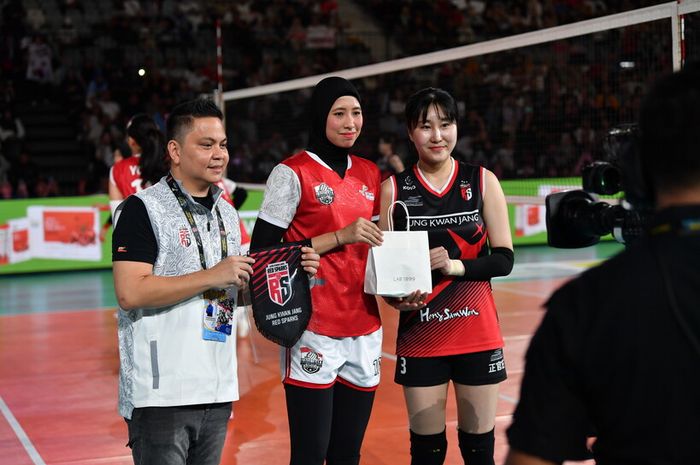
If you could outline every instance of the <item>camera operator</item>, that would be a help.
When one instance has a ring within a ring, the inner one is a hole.
[[[640,117],[639,163],[653,190],[655,213],[649,224],[645,235],[617,256],[584,273],[555,292],[546,304],[547,312],[529,347],[520,398],[508,434],[511,449],[505,465],[551,464],[594,457],[597,464],[697,464],[700,456],[700,398],[697,394],[700,378],[700,152],[700,68],[696,63],[657,82],[645,100]],[[592,435],[596,438],[591,448],[587,446]]]

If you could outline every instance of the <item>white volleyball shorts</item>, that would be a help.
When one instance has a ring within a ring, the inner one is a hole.
[[[281,348],[281,374],[283,383],[311,388],[322,389],[330,387],[337,381],[359,390],[374,391],[379,384],[382,346],[382,327],[374,332],[363,336],[337,338],[320,335],[307,330],[292,348]]]

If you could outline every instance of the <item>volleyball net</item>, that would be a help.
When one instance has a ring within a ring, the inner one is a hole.
[[[581,187],[581,168],[594,161],[607,159],[604,140],[610,128],[637,120],[641,100],[650,84],[661,75],[680,69],[685,61],[700,60],[700,0],[667,3],[585,21],[469,45],[333,72],[350,80],[357,86],[362,97],[364,128],[352,152],[371,159],[376,159],[378,138],[389,136],[396,140],[396,151],[408,165],[417,157],[407,137],[402,113],[407,96],[426,86],[439,87],[453,94],[460,110],[455,158],[488,167],[500,178],[512,209],[516,236],[534,236],[544,232],[544,197],[552,192]],[[304,146],[308,136],[305,108],[312,87],[330,73],[238,90],[223,92],[231,159],[229,167],[231,178],[251,183],[263,183],[274,165]]]

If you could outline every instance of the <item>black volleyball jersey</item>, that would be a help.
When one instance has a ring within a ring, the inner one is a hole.
[[[428,297],[427,306],[419,310],[400,313],[397,342],[397,356],[426,357],[478,352],[503,346],[496,310],[491,291],[490,281],[470,281],[462,277],[446,276],[437,271],[433,273],[433,291]],[[482,216],[485,168],[453,161],[453,169],[446,187],[439,191],[428,182],[416,165],[391,178],[394,200],[402,201],[408,209],[411,230],[428,230],[430,249],[443,245],[451,259],[472,259],[488,254],[487,229]],[[396,204],[392,216],[396,230],[406,230],[406,214],[404,209]]]

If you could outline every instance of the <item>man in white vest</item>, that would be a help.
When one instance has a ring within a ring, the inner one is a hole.
[[[113,266],[115,289],[119,305],[119,343],[120,355],[119,412],[126,420],[135,465],[214,465],[219,463],[233,402],[238,399],[235,321],[238,293],[247,287],[252,271],[253,258],[241,255],[239,217],[232,205],[224,200],[221,189],[215,185],[226,173],[229,157],[226,146],[227,140],[220,110],[211,101],[200,99],[180,104],[173,109],[167,123],[167,148],[172,170],[156,184],[128,198],[121,206],[122,212],[113,236]],[[303,266],[308,273],[315,274],[320,259],[312,248],[303,248]]]

